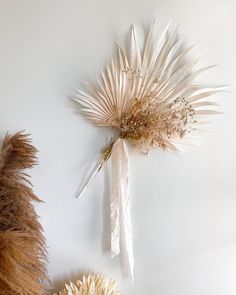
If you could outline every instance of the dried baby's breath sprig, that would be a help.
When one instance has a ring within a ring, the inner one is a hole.
[[[82,281],[78,280],[75,284],[71,282],[70,283],[65,285],[65,289],[59,292],[58,295],[119,295],[121,294],[116,291],[116,282],[107,277],[104,277],[100,275],[95,275],[95,276],[90,274],[86,277],[87,276],[84,276]]]

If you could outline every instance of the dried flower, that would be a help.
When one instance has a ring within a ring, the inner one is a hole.
[[[58,295],[117,295],[121,294],[119,293],[115,290],[116,288],[116,283],[112,280],[107,277],[104,277],[100,275],[96,275],[94,276],[90,274],[86,277],[84,276],[82,281],[78,280],[75,284],[71,282],[70,281],[70,285],[65,284],[65,289],[59,292]]]

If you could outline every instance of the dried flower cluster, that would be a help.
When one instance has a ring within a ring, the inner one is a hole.
[[[92,276],[94,275],[89,275],[86,277],[84,276],[82,281],[78,280],[74,285],[71,281],[70,285],[65,285],[65,289],[64,290],[59,292],[58,295],[119,295],[119,293],[115,290],[116,288],[116,283],[110,279],[106,277],[104,277],[100,275]]]
[[[147,35],[143,50],[140,50],[136,37],[134,26],[132,29],[128,48],[125,50],[119,46],[117,53],[98,81],[97,85],[86,84],[89,92],[78,91],[76,100],[83,106],[82,111],[88,119],[97,125],[112,127],[118,130],[118,137],[130,140],[141,152],[146,152],[153,146],[162,150],[176,150],[176,141],[196,129],[196,125],[201,115],[219,113],[214,110],[209,110],[208,106],[217,105],[213,102],[203,100],[203,99],[220,91],[219,87],[193,84],[193,80],[200,74],[213,66],[194,70],[195,65],[198,60],[193,60],[188,57],[189,52],[193,46],[187,49],[179,38],[177,31],[171,33],[168,27],[161,33],[156,20]]]
[[[23,170],[27,168],[32,168],[36,161],[36,149],[32,146],[28,136],[21,133],[18,133],[13,136],[7,135],[3,143],[2,149],[0,153],[0,294],[5,295],[40,295],[44,294],[42,282],[46,277],[46,271],[45,264],[46,254],[43,234],[42,233],[42,228],[39,222],[31,201],[40,201],[38,197],[33,193],[27,174]]]

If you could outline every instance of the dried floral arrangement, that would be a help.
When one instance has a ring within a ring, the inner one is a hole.
[[[107,277],[106,277],[99,275],[93,275],[89,274],[88,276],[84,276],[81,282],[79,279],[75,284],[71,282],[70,283],[65,285],[65,289],[54,295],[107,295],[117,295],[121,294],[116,291],[116,282]]]
[[[110,157],[112,161],[111,214],[111,250],[112,256],[116,256],[123,250],[128,258],[130,272],[133,278],[134,261],[132,245],[132,230],[130,216],[130,205],[127,142],[141,153],[148,153],[151,147],[166,151],[177,151],[177,143],[180,143],[197,129],[203,118],[209,115],[220,113],[214,108],[217,104],[213,101],[205,98],[222,91],[224,86],[198,84],[194,81],[197,76],[215,66],[209,66],[202,68],[195,68],[199,58],[194,59],[189,55],[194,46],[186,47],[178,34],[178,30],[171,30],[168,24],[163,31],[155,20],[146,35],[144,46],[140,49],[134,27],[132,27],[128,45],[126,49],[118,45],[117,50],[110,63],[102,73],[95,84],[86,83],[86,92],[78,90],[75,100],[80,104],[80,110],[89,121],[98,126],[109,127],[114,130],[114,136],[109,144],[104,148],[98,161],[77,196],[78,197],[90,183]],[[123,249],[121,249],[121,238],[124,243]],[[121,237],[121,227],[124,233]]]
[[[36,151],[35,147],[31,145],[31,142],[28,136],[22,133],[18,133],[12,136],[6,134],[0,154],[0,294],[9,295],[45,295],[42,282],[46,277],[46,266],[45,268],[46,255],[45,244],[41,226],[38,219],[31,201],[40,201],[38,197],[33,193],[31,184],[28,176],[23,170],[31,168],[36,164]]]

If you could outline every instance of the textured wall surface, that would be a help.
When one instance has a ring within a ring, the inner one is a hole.
[[[0,0],[0,125],[1,137],[8,131],[13,132],[24,129],[32,135],[39,152],[40,165],[33,170],[34,191],[46,202],[36,207],[46,234],[49,256],[49,274],[53,284],[58,287],[64,279],[76,277],[83,271],[96,271],[106,273],[117,280],[123,294],[176,295],[236,295],[236,131],[236,98],[235,93],[236,79],[236,4],[235,0],[122,0],[118,1],[72,0],[8,1]],[[229,94],[216,96],[225,115],[212,118],[214,124],[201,135],[200,145],[186,146],[182,154],[175,154],[153,151],[147,156],[131,154],[132,217],[134,229],[134,247],[136,262],[134,287],[120,273],[118,259],[111,260],[107,251],[106,231],[107,227],[107,170],[100,174],[80,200],[75,200],[74,194],[86,172],[109,136],[105,130],[94,127],[80,117],[71,101],[75,88],[80,88],[84,80],[93,80],[101,67],[108,61],[114,47],[114,41],[122,42],[132,23],[145,28],[157,15],[163,24],[172,18],[174,25],[181,24],[180,30],[188,45],[201,40],[200,50],[210,47],[202,59],[202,65],[217,64],[222,66],[203,75],[202,81],[231,85]]]

